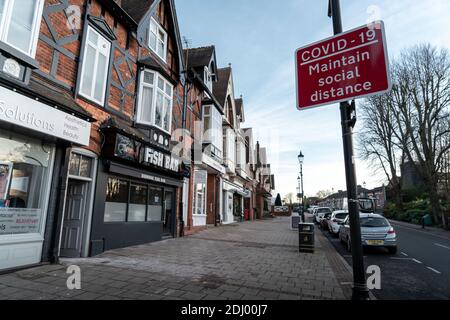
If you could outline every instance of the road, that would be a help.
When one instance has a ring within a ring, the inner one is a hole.
[[[377,248],[365,250],[364,256],[365,266],[376,265],[381,268],[381,290],[372,290],[376,298],[381,300],[402,299],[423,300],[450,299],[450,236],[438,235],[412,227],[397,224],[393,222],[398,238],[398,253],[394,255],[389,254],[386,250]],[[340,254],[351,266],[351,256],[337,238],[332,237],[328,232],[322,231]]]

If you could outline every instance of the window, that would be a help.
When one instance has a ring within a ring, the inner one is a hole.
[[[0,0],[0,40],[4,42],[25,54],[33,58],[35,57],[36,50],[44,1],[45,0]]]
[[[203,77],[205,85],[209,88],[208,89],[212,92],[213,88],[213,84],[212,75],[208,67],[205,67],[204,70],[204,75]]]
[[[166,31],[158,24],[154,18],[151,18],[150,24],[149,41],[148,39],[149,47],[166,63],[167,49],[167,41],[168,37]]]
[[[162,201],[163,199],[163,190],[160,188],[150,188],[149,194],[148,213],[147,221],[159,222],[162,221],[162,217],[163,205]]]
[[[237,143],[237,157],[236,162],[241,168],[245,168],[246,164],[246,150],[244,142],[239,140]]]
[[[207,172],[205,171],[195,171],[194,183],[195,183],[194,201],[193,212],[194,215],[206,215],[206,190],[207,176]]]
[[[119,179],[109,178],[107,183],[106,196],[105,210],[104,219],[105,222],[126,222],[126,216],[128,197],[128,182]]]
[[[72,153],[71,156],[69,163],[69,175],[72,176],[80,177],[85,178],[90,178],[92,173],[91,174],[92,164],[92,159],[93,158],[82,155],[76,153]]]
[[[128,221],[136,222],[145,221],[146,219],[147,192],[148,188],[144,185],[131,185],[130,199],[128,215]]]
[[[89,25],[87,33],[87,38],[85,44],[82,69],[81,74],[81,82],[79,92],[81,95],[101,105],[104,105],[107,78],[110,56],[111,43],[107,40],[91,27]]]
[[[223,143],[222,114],[213,106],[204,106],[204,138],[205,142],[211,143],[212,145],[211,151],[212,155],[220,158],[222,157]]]
[[[42,143],[41,141],[0,130],[0,238],[3,236],[11,237],[12,235],[33,234],[38,234],[43,232],[43,227],[46,215],[46,210],[48,198],[48,192],[51,180],[52,165],[53,159],[53,147]]]
[[[163,210],[163,189],[151,186],[144,183],[136,183],[114,177],[110,177],[107,182],[106,191],[106,199],[104,215],[104,222],[108,223],[115,222],[161,222]]]
[[[234,130],[228,129],[226,132],[226,138],[227,152],[226,156],[227,160],[228,160],[234,163],[236,159],[236,146],[235,135],[233,131]]]
[[[171,126],[173,91],[173,86],[164,78],[159,73],[145,69],[141,74],[140,81],[140,90],[137,115],[137,122],[143,124],[155,126],[170,134]]]

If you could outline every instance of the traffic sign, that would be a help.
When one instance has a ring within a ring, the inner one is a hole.
[[[391,84],[389,74],[389,65],[384,25],[383,21],[378,21],[298,49],[295,54],[296,64],[297,108],[301,110],[378,94],[391,90]]]

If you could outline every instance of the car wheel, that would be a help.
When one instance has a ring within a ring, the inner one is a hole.
[[[396,246],[394,247],[388,247],[388,250],[390,254],[396,254],[397,252],[397,248]]]
[[[351,249],[351,243],[350,239],[347,239],[347,251],[349,252],[353,251]]]

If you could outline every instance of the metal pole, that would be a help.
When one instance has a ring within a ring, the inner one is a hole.
[[[361,233],[358,202],[357,195],[357,186],[354,159],[353,141],[352,137],[353,129],[350,124],[352,120],[350,111],[351,107],[350,102],[344,102],[340,104],[342,130],[345,164],[348,204],[349,211],[350,231],[353,268],[353,291],[352,300],[369,300],[369,291],[367,287],[366,280],[361,239]],[[332,16],[334,33],[336,35],[343,32],[340,5],[340,0],[330,0],[329,14]]]
[[[303,224],[305,221],[306,223],[305,219],[304,212],[304,196],[303,181],[303,177],[302,164],[300,164],[300,168],[301,186],[301,215]]]

